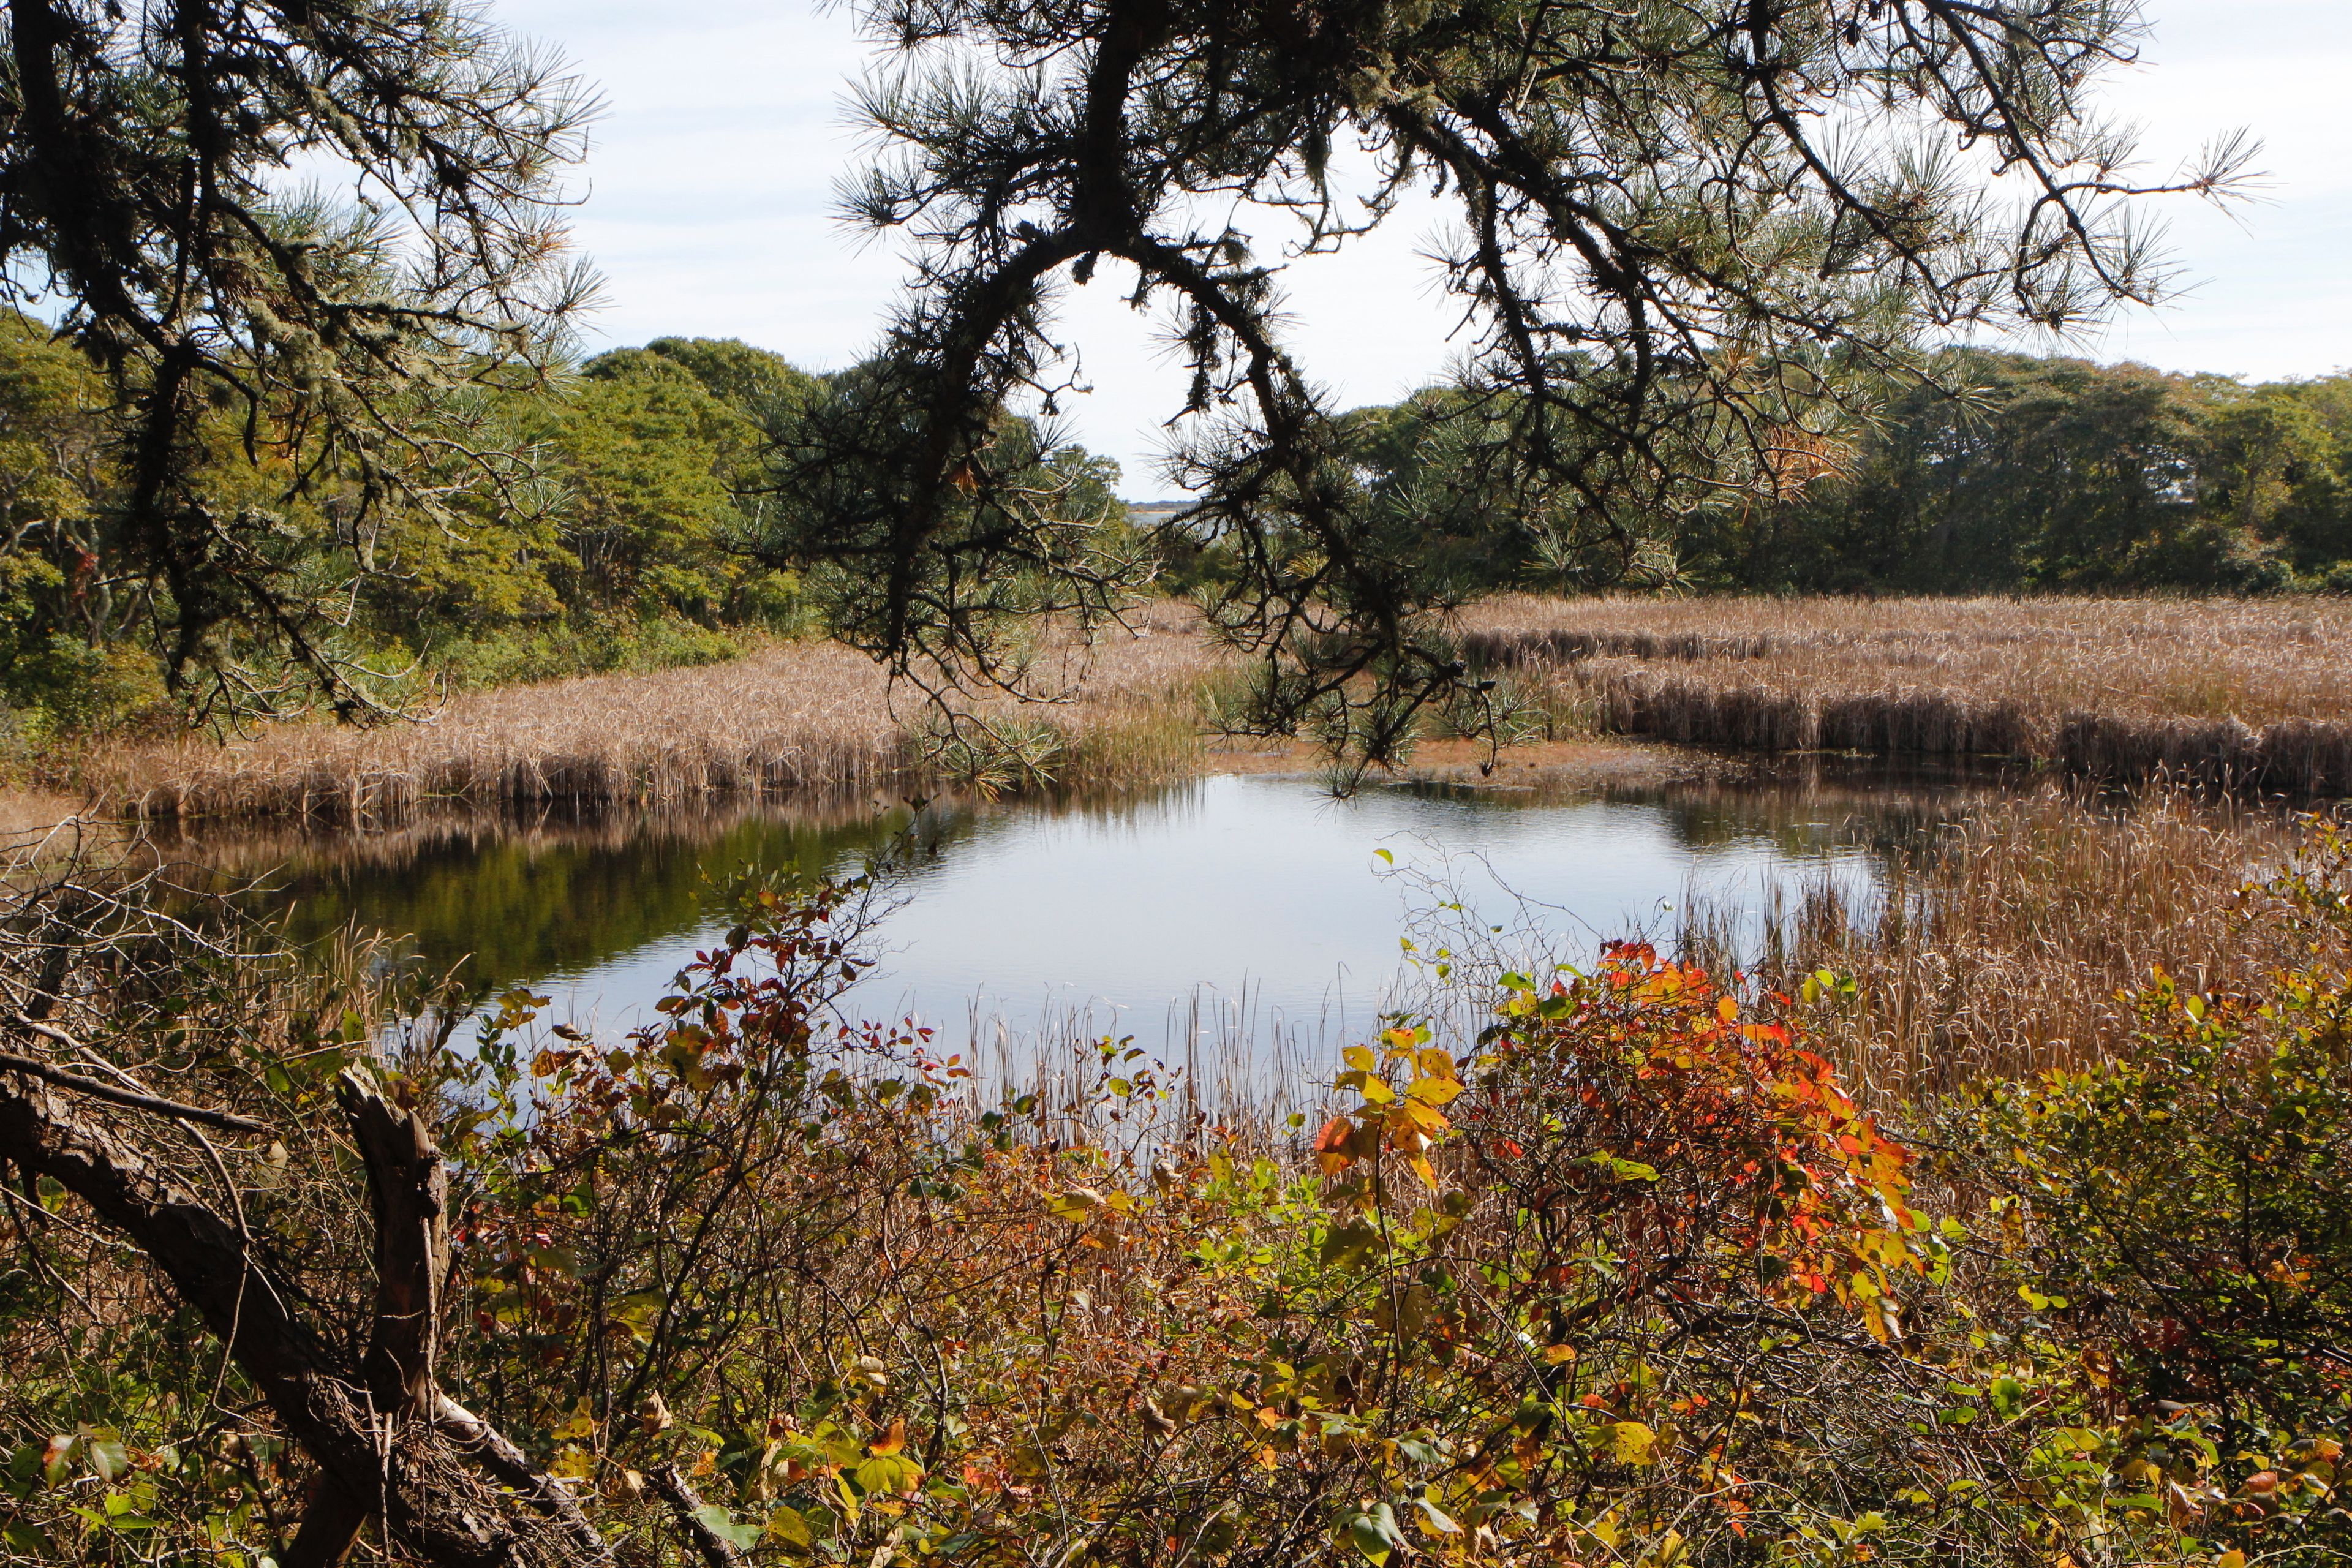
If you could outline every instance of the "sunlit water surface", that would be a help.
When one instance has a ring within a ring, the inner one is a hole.
[[[620,823],[426,828],[372,838],[257,838],[208,845],[205,858],[268,879],[251,902],[286,915],[299,938],[354,924],[401,935],[401,951],[435,973],[454,966],[477,998],[524,983],[552,999],[547,1018],[615,1031],[644,1022],[687,958],[730,925],[722,888],[746,865],[851,872],[881,848],[900,847],[896,908],[877,931],[878,964],[846,1001],[854,1013],[928,1023],[949,1047],[1126,1033],[1157,1051],[1200,1040],[1279,1041],[1309,1054],[1343,1043],[1413,990],[1401,937],[1418,936],[1422,952],[1466,932],[1525,950],[1530,931],[1559,957],[1589,956],[1602,938],[1640,933],[1669,938],[1689,900],[1737,910],[1751,929],[1767,889],[1828,877],[1866,897],[1887,846],[1937,815],[1916,792],[1864,786],[1687,787],[1604,798],[1389,786],[1336,801],[1308,778],[1217,775],[1138,798],[890,811],[769,807],[709,816],[651,817]]]

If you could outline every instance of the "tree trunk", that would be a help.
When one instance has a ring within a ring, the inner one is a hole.
[[[0,1158],[57,1181],[142,1250],[223,1341],[290,1435],[320,1467],[320,1481],[286,1561],[289,1568],[318,1568],[338,1562],[371,1518],[398,1552],[446,1568],[568,1563],[616,1568],[610,1549],[561,1484],[533,1466],[510,1442],[438,1391],[432,1377],[440,1289],[448,1258],[443,1163],[421,1117],[394,1109],[361,1075],[347,1072],[337,1089],[369,1173],[379,1281],[370,1342],[362,1365],[352,1367],[293,1312],[300,1293],[268,1266],[247,1235],[113,1128],[80,1112],[60,1089],[34,1073],[0,1067]]]

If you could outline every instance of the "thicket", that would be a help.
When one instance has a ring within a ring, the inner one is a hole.
[[[1685,589],[1853,594],[2169,591],[2227,594],[2352,590],[2352,376],[2248,384],[2231,378],[1972,350],[1944,354],[1931,381],[1909,386],[1868,421],[1813,437],[1785,454],[1780,494],[1651,513],[1636,530],[1635,577]],[[1552,543],[1562,531],[1512,507],[1468,459],[1500,413],[1442,388],[1349,416],[1350,450],[1385,505],[1409,515],[1426,538],[1431,568],[1467,592],[1506,584],[1563,588],[1591,579],[1591,563]]]
[[[2333,966],[2348,921],[2343,846],[2323,840],[2297,873],[2249,894],[2313,959],[2241,991],[2200,994],[2158,976],[2117,1059],[1912,1106],[1894,1127],[1859,1110],[1808,1036],[1834,984],[1784,993],[1621,943],[1587,973],[1501,976],[1484,1033],[1446,1048],[1407,1017],[1349,1053],[1322,1122],[1255,1123],[1117,1040],[1030,1091],[983,1095],[919,1032],[839,1023],[827,1003],[859,967],[866,889],[752,884],[738,928],[690,963],[655,1024],[618,1041],[525,1030],[538,999],[514,992],[469,1043],[382,1029],[371,997],[225,946],[173,942],[88,878],[19,905],[5,977],[27,1067],[0,1070],[0,1152],[18,1169],[0,1300],[8,1552],[22,1560],[321,1563],[354,1541],[393,1560],[908,1563],[2319,1563],[2352,1550],[2336,1480],[2352,1400],[2352,979]]]
[[[550,383],[476,389],[469,413],[474,438],[528,473],[495,485],[454,485],[436,510],[384,508],[356,531],[358,482],[305,470],[299,431],[247,428],[226,413],[205,431],[204,458],[190,477],[211,509],[263,511],[274,574],[340,585],[345,610],[325,642],[390,692],[713,662],[741,653],[751,638],[816,630],[847,584],[837,572],[813,584],[772,560],[781,509],[777,456],[835,384],[734,341],[666,339],[562,367]],[[173,583],[139,546],[131,514],[123,413],[87,353],[38,321],[10,312],[0,329],[0,716],[21,745],[74,731],[178,723],[188,706],[166,688],[171,637],[182,619]],[[1114,470],[1077,451],[1043,455],[1069,479],[1060,501],[1089,520],[1111,515]],[[222,661],[268,661],[266,626],[214,652]]]
[[[2141,367],[1977,352],[1953,355],[1968,393],[1958,399],[1915,390],[1896,401],[1862,441],[1845,472],[1790,504],[1711,518],[1683,547],[1701,578],[1745,587],[1838,592],[2084,591],[2170,589],[2216,593],[2352,590],[2352,376],[2248,384],[2223,376],[2168,374]]]

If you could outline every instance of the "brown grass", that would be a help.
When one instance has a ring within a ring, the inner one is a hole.
[[[1524,671],[1548,690],[1551,705],[1591,730],[1679,742],[1786,752],[1832,750],[1935,756],[1995,755],[2027,759],[2084,776],[2125,782],[2158,777],[2312,794],[2352,794],[2352,600],[1841,599],[1570,600],[1521,595],[1482,605],[1465,622],[1474,658]]]
[[[41,783],[112,811],[149,819],[293,817],[374,826],[398,825],[440,807],[476,811],[561,803],[583,806],[669,805],[789,793],[860,792],[916,783],[941,763],[935,725],[919,693],[893,688],[874,662],[839,645],[806,641],[769,647],[733,663],[640,675],[582,678],[463,695],[425,721],[362,731],[319,722],[279,725],[227,744],[199,738],[113,744],[43,760]],[[971,705],[992,730],[1021,738],[1044,771],[988,773],[989,731],[974,729],[959,763],[984,788],[1045,782],[1098,784],[1165,776],[1197,753],[1195,692],[1213,660],[1181,611],[1160,605],[1137,618],[1135,636],[1115,629],[1091,648],[1052,647],[1039,664],[1040,683],[1068,700],[1027,705],[1002,699]]]
[[[1465,623],[1473,656],[1517,670],[1566,731],[1776,752],[1852,751],[1937,757],[2014,756],[2106,780],[2172,779],[2318,794],[2352,792],[2352,601],[1561,599],[1514,596],[1478,606]],[[1162,603],[1090,648],[1051,643],[1039,659],[1041,687],[1070,693],[1057,703],[974,702],[969,710],[986,721],[944,744],[934,714],[861,656],[829,643],[782,644],[727,666],[575,679],[467,695],[423,723],[367,731],[296,723],[225,745],[201,740],[103,744],[42,759],[37,786],[143,818],[283,817],[383,826],[439,809],[668,805],[795,793],[865,793],[933,779],[985,792],[1044,783],[1094,787],[1161,780],[1203,765],[1200,695],[1223,664],[1184,607]],[[1442,737],[1418,772],[1446,772]],[[1311,765],[1286,748],[1279,766]]]
[[[2280,868],[2295,847],[2297,825],[2279,816],[2214,808],[2168,790],[2117,806],[2053,784],[2024,796],[1993,796],[1895,857],[1884,899],[1863,906],[1824,882],[1780,889],[1761,952],[1735,952],[1726,913],[1699,908],[1686,915],[1682,942],[1711,966],[1746,963],[1793,994],[1808,973],[1824,968],[1857,983],[1853,994],[1800,1006],[1817,1041],[1872,1103],[1886,1109],[1975,1081],[2084,1065],[2129,1054],[2134,1019],[2124,995],[2147,985],[2158,966],[2197,990],[2240,987],[2312,956],[2288,924],[2239,896],[2243,887]]]

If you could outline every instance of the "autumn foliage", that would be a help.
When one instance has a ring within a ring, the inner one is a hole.
[[[1219,1121],[1130,1043],[1105,1040],[1056,1090],[988,1097],[921,1032],[847,1023],[831,1004],[859,970],[866,889],[759,885],[726,941],[694,957],[655,1023],[619,1041],[525,1031],[539,999],[518,992],[468,1048],[407,1062],[404,1094],[438,1096],[457,1224],[442,1375],[572,1489],[631,1562],[677,1561],[688,1546],[658,1493],[671,1466],[697,1489],[705,1537],[757,1563],[1581,1564],[1982,1563],[2052,1567],[2329,1559],[2350,1542],[2334,1485],[2347,1425],[2345,984],[2314,970],[2260,995],[2196,998],[2162,981],[2141,1000],[2145,1059],[1918,1108],[1907,1140],[1862,1113],[1805,1035],[1821,996],[1777,994],[1632,943],[1609,947],[1589,973],[1502,976],[1490,1027],[1455,1051],[1408,1017],[1348,1053],[1325,1118],[1293,1130]],[[176,1412],[218,1365],[193,1356],[77,1385],[28,1349],[50,1405],[12,1399],[11,1551],[124,1561],[162,1542],[221,1564],[254,1562],[299,1505],[304,1462],[262,1424],[190,1437]],[[2341,878],[2320,863],[2267,919],[2338,918]],[[20,1312],[12,1344],[47,1343]]]

